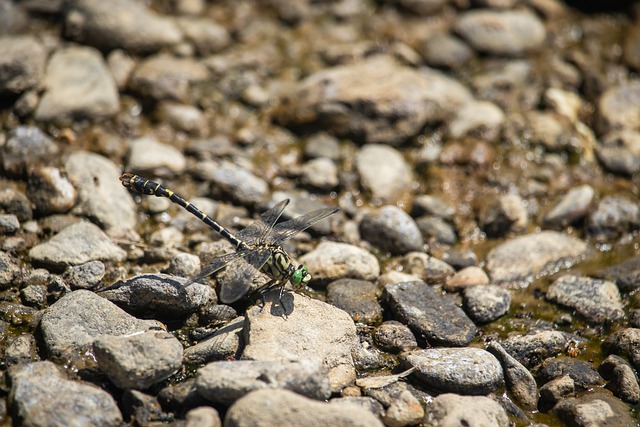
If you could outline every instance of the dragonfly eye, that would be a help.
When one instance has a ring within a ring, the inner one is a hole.
[[[301,285],[306,285],[310,281],[311,277],[306,266],[305,265],[301,265],[294,271],[290,278],[290,282],[291,282],[293,286],[297,287]]]

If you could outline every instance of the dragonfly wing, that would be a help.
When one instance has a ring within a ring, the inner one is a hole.
[[[270,232],[277,221],[288,204],[289,200],[285,199],[260,215],[258,219],[246,228],[237,233],[238,238],[243,241],[250,244],[257,243],[263,241]]]
[[[223,268],[231,262],[237,258],[245,255],[245,252],[233,252],[215,258],[203,269],[195,276],[190,279],[189,283],[197,282],[207,277]]]
[[[281,223],[274,226],[272,234],[274,243],[279,244],[296,234],[305,230],[317,222],[339,211],[339,208],[323,208]]]
[[[252,250],[247,252],[245,256],[234,261],[227,269],[229,273],[228,277],[220,278],[220,300],[224,303],[232,303],[238,300],[247,294],[251,289],[257,276],[259,276],[258,272],[264,264],[268,261],[271,253],[267,250]]]

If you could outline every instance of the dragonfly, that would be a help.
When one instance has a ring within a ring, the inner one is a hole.
[[[258,271],[265,273],[271,280],[257,290],[261,296],[270,289],[280,286],[279,300],[281,301],[287,281],[291,284],[294,290],[303,289],[313,278],[304,264],[295,266],[290,256],[282,246],[283,242],[295,235],[307,229],[317,222],[339,211],[339,208],[327,208],[319,209],[286,221],[277,223],[290,200],[285,199],[261,214],[257,220],[247,227],[241,230],[235,235],[218,223],[195,206],[174,192],[160,184],[131,173],[125,173],[119,178],[123,186],[143,194],[167,198],[172,202],[180,206],[195,216],[233,245],[234,251],[215,258],[197,275],[189,280],[189,284],[205,278],[232,264],[237,265],[236,271],[233,272],[233,279],[222,284],[220,291],[220,301],[226,304],[233,303],[247,294],[251,287],[252,280]],[[235,264],[239,259],[246,262]]]

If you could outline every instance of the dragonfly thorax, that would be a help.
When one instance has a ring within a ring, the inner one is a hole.
[[[270,248],[271,255],[261,270],[268,275],[275,279],[284,283],[287,279],[295,288],[306,286],[312,278],[305,265],[301,265],[296,268],[285,250],[281,246],[277,246]]]

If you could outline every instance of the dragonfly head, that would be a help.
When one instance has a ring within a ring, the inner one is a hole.
[[[303,288],[308,284],[311,279],[311,275],[308,271],[307,267],[304,265],[299,265],[293,272],[290,276],[289,280],[294,287],[295,288]]]

